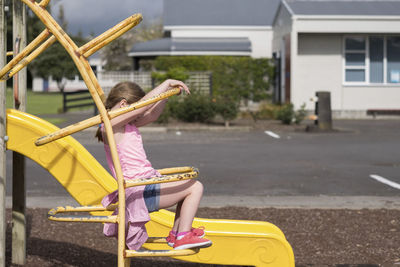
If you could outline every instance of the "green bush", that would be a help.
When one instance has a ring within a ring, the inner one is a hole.
[[[300,109],[296,111],[294,117],[294,121],[296,124],[300,124],[305,118],[307,114],[307,111],[305,109],[305,105],[306,107],[305,102],[300,108]]]
[[[283,124],[291,124],[293,120],[294,116],[294,109],[293,104],[289,103],[288,104],[284,104],[278,111],[277,109],[276,118],[276,119],[280,120]]]
[[[220,115],[224,120],[226,126],[229,126],[229,122],[233,120],[237,117],[239,110],[239,105],[234,99],[227,97],[218,97],[214,99],[213,100],[214,104],[216,113]]]
[[[268,120],[275,119],[277,111],[279,110],[281,106],[280,105],[272,104],[261,104],[258,111],[258,119],[263,120]]]
[[[176,118],[176,114],[179,107],[180,102],[178,97],[174,96],[176,97],[170,97],[163,111],[159,117],[156,122],[162,124],[166,124],[168,123],[170,118]]]
[[[229,97],[237,101],[244,100],[251,100],[256,102],[268,98],[269,94],[270,82],[272,79],[274,68],[268,59],[254,59],[249,57],[219,56],[159,56],[154,63],[156,69],[160,71],[168,71],[178,65],[188,71],[212,71],[213,96],[220,96]]]
[[[305,104],[302,105],[299,110],[295,111],[292,103],[287,103],[289,104],[284,104],[281,108],[277,110],[276,115],[276,119],[280,120],[284,124],[290,124],[293,122],[297,123],[295,124],[300,124],[304,119],[306,115]]]
[[[198,93],[192,93],[192,94],[184,97],[183,101],[179,103],[176,107],[175,115],[177,119],[186,122],[200,122],[202,123],[211,121],[215,117],[216,113],[215,109],[214,104],[209,96],[202,95]]]
[[[165,72],[154,72],[152,73],[152,77],[155,81],[158,84],[168,79],[173,79],[183,81],[187,80],[189,77],[189,75],[184,67],[171,67]]]

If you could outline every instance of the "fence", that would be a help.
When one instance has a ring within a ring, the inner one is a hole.
[[[103,89],[106,94],[107,94],[113,85],[119,82],[124,81],[132,81],[136,83],[144,89],[147,90],[155,87],[155,83],[151,76],[151,72],[135,71],[103,71],[98,73],[98,78]],[[211,94],[212,90],[212,76],[210,72],[188,72],[189,76],[188,80],[185,81],[192,90],[196,90],[202,93],[207,94]]]
[[[133,71],[98,71],[97,74],[98,80],[106,96],[110,90],[116,83],[124,81],[132,81],[140,85],[143,89],[148,90],[155,87],[154,81],[151,76],[151,72]],[[185,81],[191,89],[193,91],[198,91],[205,94],[212,94],[212,76],[211,72],[188,72],[189,78]],[[35,77],[33,81],[33,91],[38,92],[55,92],[59,91],[57,83],[50,77],[46,79]],[[73,92],[81,90],[86,87],[85,83],[76,76],[74,80],[64,80],[65,84],[64,89],[65,92]]]
[[[78,90],[80,91],[68,92],[63,92],[63,111],[64,113],[68,111],[69,109],[85,107],[92,106],[94,109],[94,115],[98,114],[97,113],[97,109],[88,90]]]

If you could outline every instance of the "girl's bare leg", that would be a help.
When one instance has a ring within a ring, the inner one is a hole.
[[[192,223],[195,215],[197,211],[203,192],[203,185],[199,181],[193,180],[188,180],[186,181],[181,181],[169,183],[161,184],[160,193],[160,201],[159,203],[160,209],[170,207],[180,202],[182,203],[176,208],[178,208],[175,219],[173,230],[180,232],[190,231],[192,227]]]

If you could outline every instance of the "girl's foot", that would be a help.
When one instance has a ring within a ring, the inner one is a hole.
[[[176,239],[176,233],[172,231],[170,231],[168,237],[166,239],[168,246],[173,247],[175,247],[174,246]],[[205,227],[201,226],[198,228],[192,228],[191,231],[196,236],[202,238],[205,236],[205,231],[204,233]]]
[[[189,232],[183,236],[177,237],[175,241],[174,248],[175,250],[179,250],[193,248],[204,248],[208,247],[212,245],[211,241],[207,239],[198,237],[192,232]]]

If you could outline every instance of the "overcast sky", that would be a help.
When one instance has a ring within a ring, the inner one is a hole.
[[[64,6],[65,16],[68,22],[68,31],[73,34],[76,34],[80,29],[85,36],[93,32],[97,35],[103,32],[131,15],[138,13],[142,13],[143,17],[143,23],[153,20],[162,16],[163,0],[53,0],[51,2],[53,15],[56,19],[61,4]]]

